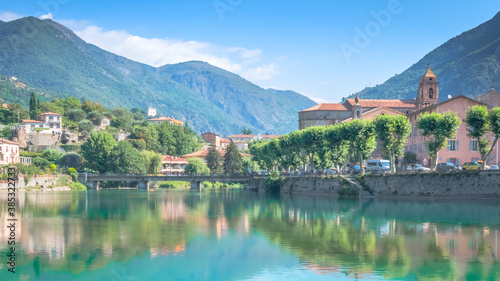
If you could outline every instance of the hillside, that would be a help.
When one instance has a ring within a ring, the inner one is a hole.
[[[374,99],[391,98],[411,99],[415,98],[419,82],[426,69],[429,62],[440,83],[440,100],[447,99],[448,95],[456,96],[462,94],[473,98],[489,91],[491,86],[500,89],[500,12],[494,18],[473,29],[453,38],[429,53],[416,63],[402,73],[391,78],[382,84],[367,88],[356,94],[361,98],[370,98]]]
[[[224,135],[240,132],[243,126],[250,128],[255,132],[283,134],[297,128],[297,112],[305,107],[315,105],[313,101],[302,95],[288,91],[265,90],[234,74],[202,62],[188,62],[156,68],[130,60],[103,50],[85,42],[65,27],[53,21],[30,17],[0,24],[0,75],[17,77],[32,87],[51,93],[50,96],[61,98],[73,96],[99,102],[108,107],[123,106],[127,108],[154,106],[160,114],[188,121],[191,127],[198,131],[211,131]],[[20,102],[2,90],[0,96],[8,102]]]

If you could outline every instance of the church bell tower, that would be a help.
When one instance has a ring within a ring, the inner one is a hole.
[[[418,108],[419,109],[438,103],[439,93],[439,82],[437,81],[437,77],[432,71],[430,65],[425,74],[421,79],[418,90],[416,99]]]

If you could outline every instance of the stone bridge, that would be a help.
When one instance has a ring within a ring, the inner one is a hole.
[[[183,181],[191,183],[191,189],[200,190],[201,188],[201,182],[205,181],[216,182],[237,182],[244,183],[247,188],[248,184],[255,176],[245,175],[224,175],[212,174],[208,175],[202,174],[189,174],[177,176],[170,176],[158,174],[111,174],[105,173],[101,174],[91,173],[81,173],[78,177],[79,181],[85,184],[92,189],[99,189],[100,182],[108,182],[112,181],[117,182],[138,182],[138,189],[149,189],[149,182],[154,181]]]

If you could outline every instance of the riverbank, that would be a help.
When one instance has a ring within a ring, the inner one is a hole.
[[[500,171],[489,171],[464,171],[444,173],[415,173],[371,175],[360,176],[353,180],[338,176],[284,178],[275,182],[277,192],[285,193],[325,194],[337,196],[347,195],[363,197],[428,197],[461,198],[500,198]],[[269,180],[266,184],[266,179],[255,179],[253,184],[261,192],[271,192],[269,184]]]

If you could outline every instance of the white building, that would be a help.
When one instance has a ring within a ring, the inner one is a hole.
[[[61,114],[52,112],[48,112],[37,115],[37,120],[22,120],[20,125],[20,129],[24,129],[26,133],[32,133],[38,131],[35,129],[40,128],[40,133],[58,134],[62,133],[62,119]]]
[[[19,163],[19,144],[2,138],[0,140],[0,165],[5,165],[10,164]]]
[[[182,121],[167,117],[157,117],[159,118],[154,118],[147,120],[151,123],[156,124],[169,123],[182,126],[184,125],[183,121]]]
[[[148,117],[152,116],[156,116],[157,114],[156,109],[151,107],[148,107],[147,110],[147,115]]]

